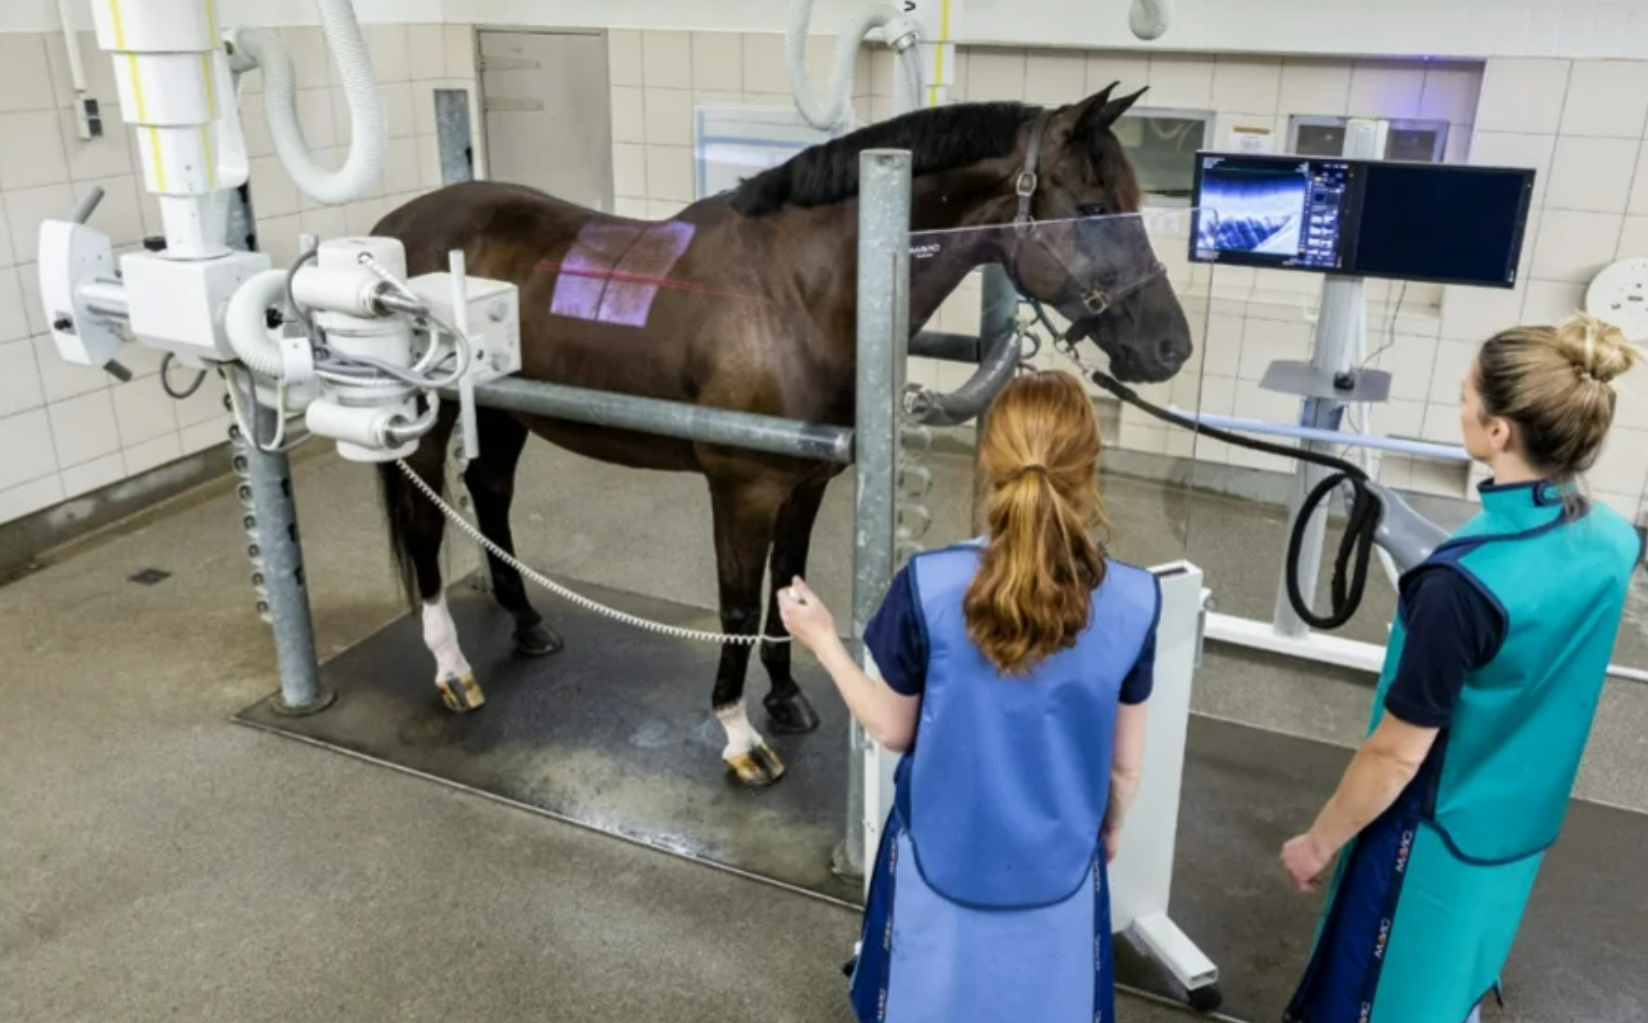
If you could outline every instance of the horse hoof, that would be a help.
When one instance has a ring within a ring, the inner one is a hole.
[[[803,693],[798,689],[788,695],[768,694],[763,701],[774,733],[782,734],[797,734],[811,732],[819,726],[819,717]]]
[[[747,787],[765,787],[777,782],[785,772],[785,766],[776,754],[764,742],[746,751],[725,757],[725,762],[740,784]]]
[[[437,680],[437,686],[443,702],[447,709],[455,713],[466,713],[482,706],[485,701],[484,695],[473,674],[468,672],[462,676],[450,676]]]
[[[560,651],[564,645],[562,637],[543,622],[518,628],[514,633],[515,650],[522,655],[536,657],[549,655]]]

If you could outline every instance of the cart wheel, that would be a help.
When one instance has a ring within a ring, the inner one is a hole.
[[[1188,1005],[1197,1012],[1210,1013],[1218,1010],[1222,1004],[1222,993],[1217,983],[1203,987],[1189,990],[1187,994]]]

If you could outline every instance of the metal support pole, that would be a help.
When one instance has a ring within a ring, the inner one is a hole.
[[[1324,281],[1318,317],[1312,340],[1311,366],[1318,374],[1330,379],[1353,368],[1354,354],[1365,331],[1366,305],[1362,278],[1330,275]],[[1308,521],[1301,543],[1298,571],[1299,592],[1309,601],[1316,592],[1328,510],[1324,503]],[[1312,397],[1304,401],[1299,425],[1310,430],[1338,431],[1345,407],[1343,401]],[[1310,628],[1296,615],[1288,595],[1286,560],[1284,556],[1273,617],[1275,631],[1284,637],[1299,638],[1308,634]],[[1346,158],[1378,158],[1382,150],[1374,123],[1354,119],[1347,128],[1345,151]],[[1330,471],[1308,463],[1300,463],[1289,508],[1289,521],[1296,520],[1306,496]],[[1334,454],[1334,444],[1307,440],[1304,449],[1323,454]]]
[[[288,456],[283,453],[264,453],[234,425],[229,431],[234,448],[233,465],[242,481],[237,490],[242,503],[258,613],[272,628],[281,689],[271,702],[275,713],[299,717],[325,710],[336,696],[321,683],[315,647]],[[275,436],[277,413],[254,400],[244,403],[252,409],[253,428],[260,439]],[[228,386],[240,386],[233,378]]]
[[[897,470],[903,369],[909,334],[909,237],[912,159],[909,151],[868,149],[861,154],[858,247],[855,521],[852,632],[855,655],[866,664],[869,656],[861,643],[865,628],[886,593],[896,560]],[[835,859],[838,873],[859,879],[865,876],[867,836],[879,832],[882,821],[870,819],[880,808],[866,804],[866,763],[873,744],[855,722],[850,731],[846,838]]]
[[[983,268],[981,295],[980,352],[989,351],[996,339],[1014,331],[1017,319],[1019,295],[1004,267],[1000,264],[992,263]],[[975,418],[975,454],[982,444],[988,409],[987,405]]]

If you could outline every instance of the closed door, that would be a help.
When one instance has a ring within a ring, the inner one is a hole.
[[[605,37],[594,33],[480,31],[478,64],[487,142],[487,175],[493,180],[528,185],[570,202],[607,211],[612,210],[609,89]]]

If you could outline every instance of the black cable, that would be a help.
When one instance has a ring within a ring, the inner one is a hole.
[[[1240,447],[1313,464],[1333,470],[1306,497],[1291,528],[1285,562],[1285,580],[1290,605],[1303,622],[1315,629],[1333,630],[1347,623],[1358,609],[1364,595],[1376,530],[1382,517],[1382,505],[1376,494],[1367,487],[1368,476],[1360,467],[1339,458],[1299,448],[1270,443],[1209,426],[1154,405],[1108,374],[1095,370],[1089,374],[1094,383],[1117,398],[1160,420]],[[1298,568],[1306,528],[1318,508],[1338,486],[1347,484],[1354,490],[1346,528],[1335,556],[1330,586],[1330,611],[1325,615],[1316,615],[1298,582]]]
[[[285,297],[293,315],[304,328],[306,333],[313,339],[315,332],[314,327],[310,319],[298,304],[293,294],[292,283],[297,272],[309,261],[318,257],[318,243],[317,246],[304,251],[288,270],[285,282]]]
[[[207,376],[207,371],[203,369],[199,370],[195,381],[185,389],[181,391],[175,390],[169,379],[169,369],[175,358],[175,353],[167,352],[164,357],[160,369],[160,378],[161,384],[166,394],[176,400],[186,400],[199,390]]]

